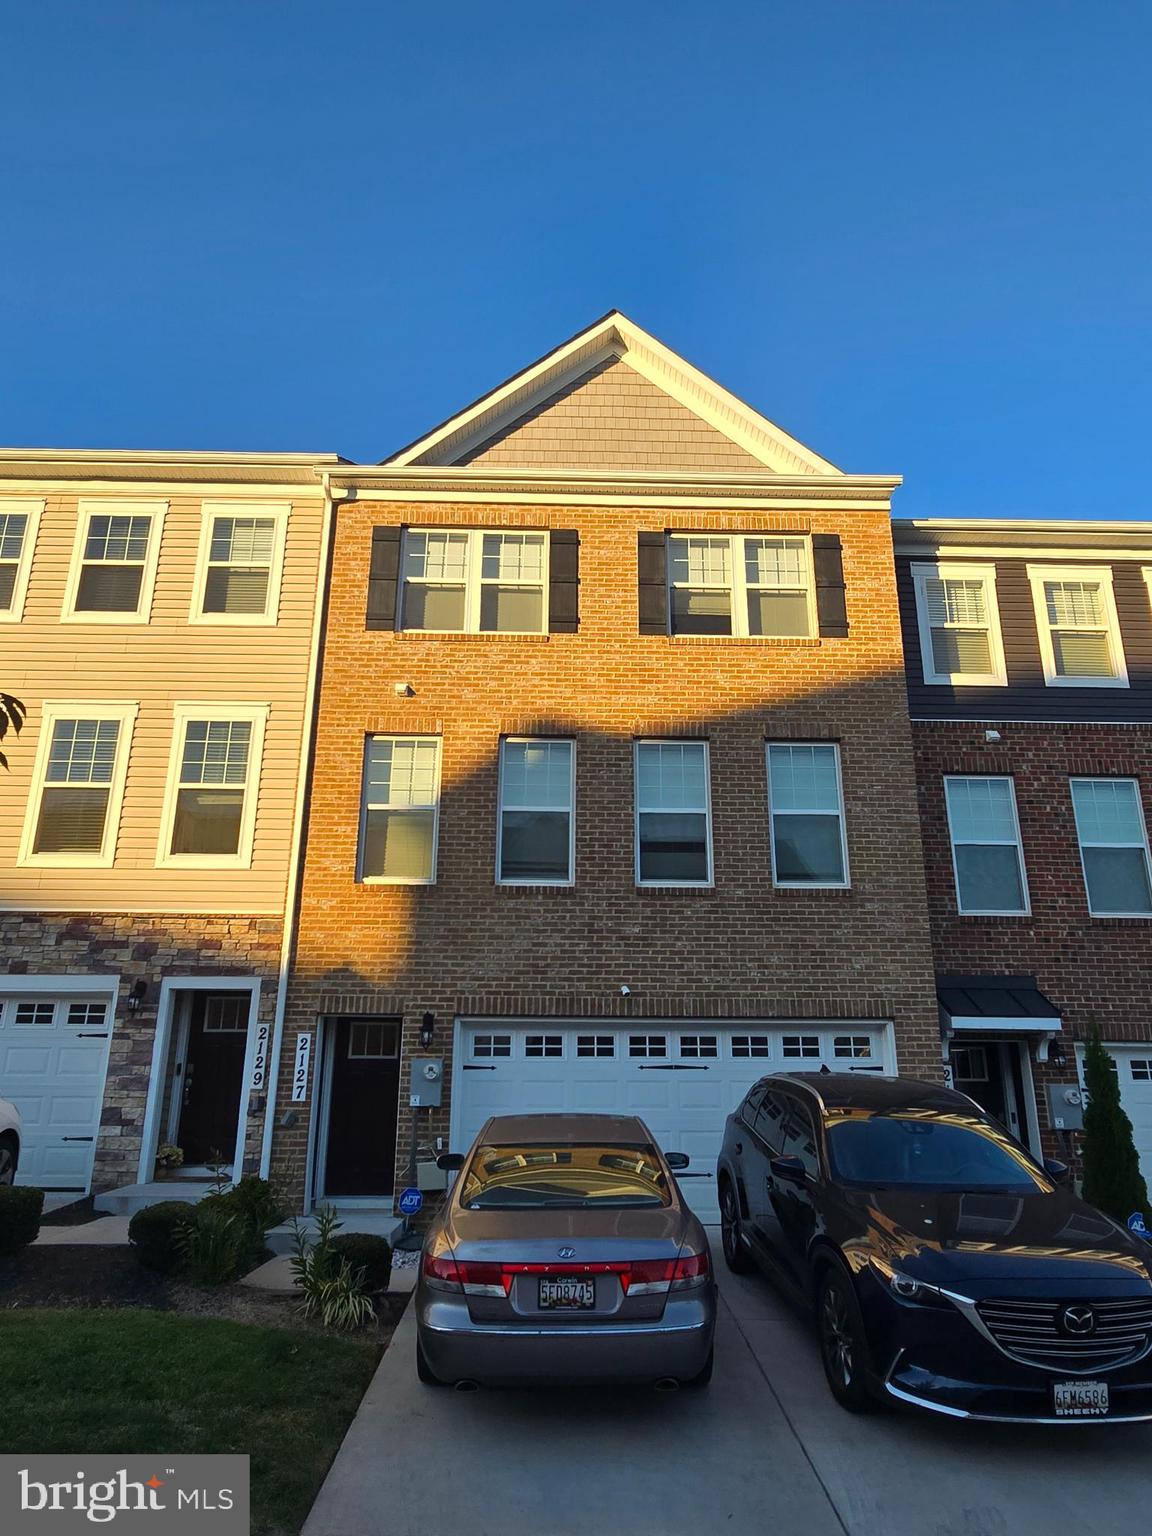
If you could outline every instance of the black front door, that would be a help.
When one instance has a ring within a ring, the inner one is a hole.
[[[1021,1142],[1028,1143],[1028,1124],[1018,1042],[978,1037],[961,1045],[953,1044],[950,1053],[955,1088],[971,1097],[989,1114],[999,1121]]]
[[[392,1195],[395,1170],[395,1145],[399,1070],[400,1022],[394,1019],[339,1018],[330,1021],[326,1033],[330,1067],[329,1101],[323,1194],[330,1197]]]
[[[183,1070],[182,1099],[178,1135],[186,1166],[232,1164],[235,1151],[251,998],[249,993],[199,992],[191,993],[187,1046]]]

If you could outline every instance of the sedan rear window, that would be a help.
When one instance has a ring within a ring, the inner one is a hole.
[[[622,1208],[670,1205],[669,1183],[656,1150],[649,1144],[542,1144],[482,1145],[477,1148],[463,1174],[461,1205],[468,1209]]]
[[[963,1191],[992,1190],[1027,1192],[1050,1191],[1053,1187],[1027,1153],[994,1124],[971,1117],[921,1112],[891,1114],[848,1111],[843,1116],[829,1115],[826,1122],[828,1151],[835,1177],[841,1182],[866,1187],[924,1188]]]

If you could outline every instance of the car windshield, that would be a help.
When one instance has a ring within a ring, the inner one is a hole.
[[[671,1202],[668,1181],[657,1152],[650,1144],[538,1144],[484,1144],[476,1149],[463,1175],[461,1206],[471,1209],[611,1208],[665,1206]]]
[[[972,1117],[929,1111],[874,1113],[855,1110],[827,1117],[828,1155],[837,1181],[859,1186],[971,1191],[992,1189],[1023,1192],[1050,1191],[1053,1187],[1037,1165],[1003,1130],[991,1123]]]

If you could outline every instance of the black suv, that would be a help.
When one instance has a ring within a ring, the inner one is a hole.
[[[728,1120],[717,1169],[725,1259],[737,1273],[756,1262],[814,1310],[827,1382],[841,1405],[858,1412],[885,1398],[954,1417],[1055,1423],[1152,1418],[1152,1247],[1076,1197],[1062,1163],[1040,1164],[999,1124],[962,1093],[920,1081],[858,1074],[798,1073],[769,1076],[756,1084]]]

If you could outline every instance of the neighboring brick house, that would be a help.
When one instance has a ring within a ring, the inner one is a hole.
[[[0,826],[0,1088],[24,1114],[20,1179],[54,1190],[105,1191],[150,1184],[160,1144],[180,1144],[186,1156],[178,1193],[191,1197],[206,1184],[209,1163],[254,1171],[264,1162],[270,1055],[283,995],[285,918],[299,824],[326,520],[325,457],[288,454],[186,454],[4,450],[0,455],[0,685],[28,705],[27,726],[6,744],[11,769],[0,777],[6,812]],[[139,1191],[110,1198],[125,1210],[149,1198]]]
[[[302,1203],[386,1204],[410,1177],[410,1146],[463,1145],[493,1110],[620,1107],[642,1113],[665,1146],[693,1154],[687,1187],[701,1212],[714,1212],[713,1167],[723,1119],[751,1080],[768,1069],[829,1066],[942,1073],[889,520],[894,477],[844,475],[613,313],[383,464],[333,468],[335,528],[297,947],[288,1000],[272,1173]]]
[[[1147,523],[963,521],[896,522],[894,529],[935,958],[945,1042],[953,1080],[1005,1118],[1026,1142],[1055,1156],[1075,1153],[1079,1048],[1095,1021],[1110,1047],[1148,1177],[1152,1180],[1152,1011],[1149,1000],[1152,879],[1146,826],[1152,809],[1152,525]]]

